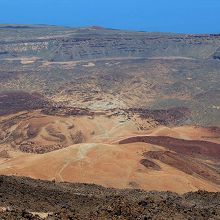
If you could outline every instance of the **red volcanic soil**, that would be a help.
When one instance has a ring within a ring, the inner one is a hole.
[[[137,142],[142,142],[156,145],[161,146],[173,151],[186,155],[195,155],[205,157],[209,157],[213,158],[220,159],[220,144],[215,143],[206,141],[194,140],[186,140],[163,136],[137,136],[135,137],[131,137],[123,140],[118,143],[121,144],[125,144]]]
[[[170,166],[174,167],[179,170],[187,174],[191,175],[195,175],[199,176],[204,179],[208,180],[217,184],[220,184],[220,176],[218,172],[218,171],[207,165],[194,158],[188,157],[181,154],[175,153],[168,151],[150,151],[145,153],[144,152],[144,156],[149,159],[157,160]]]

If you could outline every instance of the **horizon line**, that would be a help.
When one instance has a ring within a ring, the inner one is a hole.
[[[181,32],[157,31],[138,30],[136,29],[124,29],[109,27],[104,27],[100,25],[95,25],[75,26],[56,24],[37,23],[0,23],[0,27],[3,26],[31,26],[29,27],[35,26],[44,27],[44,26],[62,28],[74,29],[93,28],[97,28],[97,30],[102,30],[100,29],[107,30],[123,31],[128,32],[134,32],[151,33],[155,33],[168,34],[187,35],[220,35],[220,32],[211,32],[213,33],[207,32],[199,33],[185,32]]]

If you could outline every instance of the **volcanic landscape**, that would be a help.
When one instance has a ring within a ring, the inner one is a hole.
[[[156,204],[161,199],[176,201],[183,200],[184,207],[192,207],[187,203],[203,194],[218,199],[210,216],[202,215],[205,202],[198,210],[198,219],[218,219],[220,206],[219,194],[220,190],[220,35],[189,35],[122,31],[97,27],[77,28],[58,27],[54,26],[0,25],[0,176],[0,184],[10,183],[13,189],[29,185],[25,194],[41,185],[47,190],[58,191],[66,195],[69,191],[76,196],[75,187],[83,188],[83,194],[91,189],[94,207],[101,204],[100,199],[105,202],[103,195],[109,196],[112,201],[128,203],[131,194],[138,198],[138,212],[144,197],[154,198]],[[122,216],[109,213],[116,208],[114,207],[107,213],[95,213],[91,219],[144,219],[144,215],[139,218],[135,215]],[[8,190],[0,190],[0,207],[9,206],[10,202],[3,196]],[[186,219],[187,215],[174,210],[173,219]],[[151,213],[147,219],[169,219],[169,215],[161,217]],[[84,210],[88,216],[80,217],[76,215],[74,219],[89,219],[88,210]],[[4,213],[3,219],[18,219],[10,214],[11,218]],[[39,206],[34,210],[33,205],[25,208],[40,212]],[[51,202],[49,208],[43,212],[54,212]],[[95,198],[100,202],[94,200],[96,189],[101,195]],[[131,206],[136,207],[134,199]],[[20,210],[25,207],[17,205]],[[140,190],[161,192],[145,192]]]

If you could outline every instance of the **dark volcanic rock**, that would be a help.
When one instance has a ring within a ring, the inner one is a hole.
[[[162,146],[168,149],[176,152],[179,153],[191,156],[196,155],[202,157],[216,158],[220,159],[220,144],[212,142],[207,141],[193,140],[187,140],[181,139],[165,136],[138,136],[134,137],[131,137],[120,141],[119,144],[125,144],[137,142],[143,142],[152,144]]]
[[[0,93],[0,104],[1,102],[0,109],[0,116],[10,114],[16,113],[21,111],[32,110],[40,109],[48,105],[49,104],[40,94],[34,93],[31,94],[26,92],[20,91],[13,91],[15,92],[10,92]]]
[[[139,162],[146,167],[146,168],[156,170],[161,170],[160,166],[153,162],[153,161],[147,159],[143,159]]]
[[[177,220],[182,219],[220,219],[220,193],[210,193],[201,191],[192,193],[185,194],[181,196],[175,193],[167,192],[147,192],[139,190],[125,190],[107,189],[103,187],[94,185],[82,184],[59,183],[23,178],[0,176],[0,207],[5,207],[7,208],[0,212],[0,219],[39,219],[41,217],[31,214],[36,212],[41,213],[48,213],[47,219],[53,220],[64,219],[140,219],[173,219]]]
[[[164,125],[175,124],[180,124],[180,123],[185,121],[190,115],[190,111],[188,108],[182,107],[175,107],[177,108],[166,109],[168,110],[162,109],[153,110],[140,108],[138,109],[129,109],[126,111],[139,114],[139,115],[142,119],[151,118],[153,119],[160,124]]]

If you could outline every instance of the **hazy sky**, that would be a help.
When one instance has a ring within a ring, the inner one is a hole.
[[[52,24],[78,27],[83,26],[90,26],[94,25],[112,28],[135,30],[191,33],[220,33],[220,0],[0,0],[0,23],[37,24]]]

